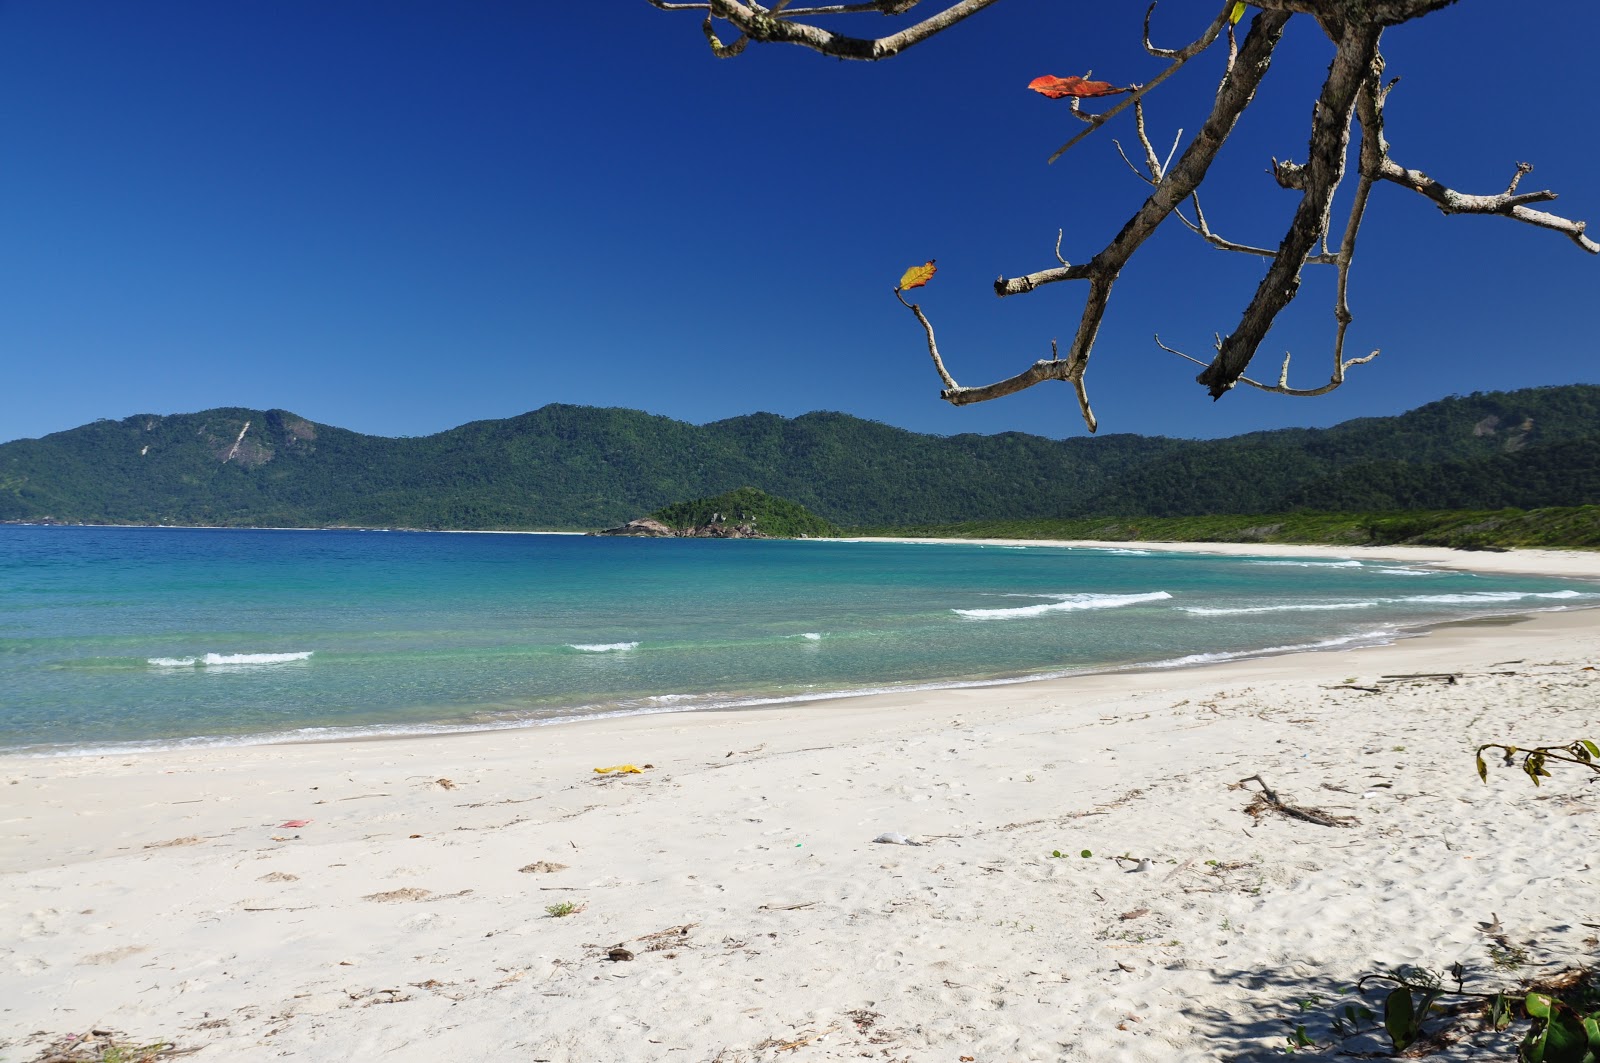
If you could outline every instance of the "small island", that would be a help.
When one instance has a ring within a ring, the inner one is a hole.
[[[601,536],[800,539],[838,535],[836,526],[796,503],[769,495],[753,487],[743,487],[710,497],[671,504],[649,515],[615,527],[590,533]]]

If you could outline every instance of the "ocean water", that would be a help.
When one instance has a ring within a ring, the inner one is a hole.
[[[1156,553],[1127,548],[621,539],[541,535],[0,526],[0,749],[44,754],[520,726],[608,713],[643,713],[814,699],[833,693],[983,683],[1143,666],[1171,667],[1296,648],[1383,641],[1430,622],[1491,614],[1600,604],[1600,585],[1538,577],[1479,576],[1362,560],[1309,561]]]

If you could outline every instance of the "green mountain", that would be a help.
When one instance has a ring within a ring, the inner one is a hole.
[[[763,535],[778,538],[824,537],[839,534],[836,527],[796,503],[769,495],[755,488],[744,487],[712,497],[672,504],[651,514],[651,518],[679,531],[717,524],[748,525]]]
[[[788,418],[759,413],[700,426],[635,411],[554,405],[506,420],[478,421],[428,437],[395,439],[362,435],[278,410],[217,409],[191,414],[104,420],[45,437],[0,444],[0,520],[237,525],[589,529],[613,525],[683,499],[707,498],[748,484],[845,526],[1065,517],[1271,513],[1323,508],[1388,509],[1572,505],[1600,501],[1600,386],[1569,386],[1447,398],[1396,417],[1360,419],[1322,430],[1292,429],[1202,441],[1123,435],[1055,440],[1024,434],[931,436],[831,412]]]

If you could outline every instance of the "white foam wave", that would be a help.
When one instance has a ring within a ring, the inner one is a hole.
[[[1342,602],[1294,603],[1244,607],[1216,607],[1182,606],[1180,610],[1194,615],[1213,616],[1365,609],[1383,605],[1428,604],[1491,604],[1518,601],[1529,598],[1566,599],[1589,596],[1572,589],[1552,592],[1521,592],[1515,591],[1473,592],[1433,595],[1413,595]]]
[[[1409,568],[1381,568],[1376,570],[1377,571],[1384,574],[1406,576],[1434,576],[1444,574],[1438,570],[1413,569]]]
[[[618,652],[632,650],[641,644],[637,641],[602,644],[568,644],[569,648],[588,653],[597,653]]]
[[[1114,555],[1139,556],[1150,556],[1154,552],[1149,550],[1122,548],[1102,548],[1098,552]]]
[[[1194,607],[1180,607],[1181,611],[1195,615],[1208,616],[1241,615],[1287,612],[1367,609],[1381,604],[1380,600],[1333,603],[1316,603],[1228,608]]]
[[[1110,608],[1169,599],[1173,596],[1164,591],[1136,594],[1096,594],[1092,593],[1040,596],[1054,598],[1058,600],[1030,606],[999,609],[951,609],[954,613],[967,618],[980,620],[1021,618],[1038,616],[1053,612]]]
[[[1260,649],[1192,654],[1177,658],[1155,662],[1144,667],[1159,668],[1181,668],[1258,657],[1333,648],[1354,643],[1379,644],[1391,641],[1397,633],[1389,628],[1307,643],[1270,647]]]
[[[177,668],[182,667],[222,667],[253,666],[284,663],[307,660],[313,656],[314,650],[282,653],[248,653],[228,654],[208,653],[198,657],[171,658],[161,657],[147,659],[148,664],[155,667]]]
[[[1319,567],[1342,568],[1359,568],[1363,567],[1360,561],[1352,559],[1333,561],[1272,560],[1252,560],[1247,563],[1256,565],[1290,567]]]
[[[1429,595],[1417,595],[1385,600],[1397,603],[1463,604],[1480,604],[1516,601],[1529,598],[1544,599],[1568,599],[1594,596],[1571,590],[1549,592],[1526,592],[1506,591]]]
[[[789,636],[792,638],[798,638],[809,641],[818,641],[822,639],[822,634],[817,632],[805,632],[795,636]]]

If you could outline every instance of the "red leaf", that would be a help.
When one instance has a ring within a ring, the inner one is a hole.
[[[1108,82],[1087,80],[1078,76],[1059,77],[1046,75],[1035,78],[1029,83],[1028,88],[1052,99],[1071,97],[1079,98],[1105,96],[1129,92],[1131,88],[1115,87]]]

